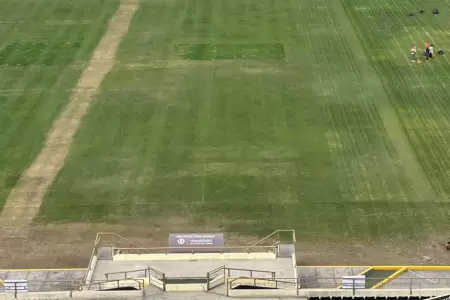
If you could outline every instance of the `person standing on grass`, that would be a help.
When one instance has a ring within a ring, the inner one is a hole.
[[[415,44],[414,44],[411,49],[411,61],[414,62],[416,61],[416,55],[417,49]]]
[[[430,49],[428,44],[426,44],[426,47],[424,55],[425,55],[427,61],[430,57]]]
[[[433,58],[434,48],[432,44],[429,46],[429,58],[432,59]]]

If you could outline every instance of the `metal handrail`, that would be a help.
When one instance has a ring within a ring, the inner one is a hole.
[[[125,280],[135,281],[138,285],[138,288],[141,289],[144,287],[144,280],[140,279],[133,279],[129,278],[131,279],[122,279],[116,280],[102,281],[93,283],[86,285],[89,289],[92,285],[98,285],[99,291],[104,290],[106,289],[102,289],[102,284],[105,284],[113,282],[117,282],[117,286],[118,288],[122,286],[120,286],[120,281]]]
[[[135,270],[123,271],[113,272],[105,273],[105,276],[107,280],[110,275],[124,274],[125,275],[123,279],[133,279],[131,278],[127,278],[127,274],[130,273],[140,272],[144,272],[144,277],[146,277],[150,275],[150,272],[152,272],[159,276],[159,277],[164,278],[165,274],[162,272],[157,270],[150,267],[146,267],[148,268]]]
[[[251,275],[254,272],[270,274],[273,279],[275,278],[275,272],[266,270],[247,269],[234,268],[225,268],[226,270],[233,271],[248,271]]]
[[[222,266],[217,268],[207,273],[207,277],[208,281],[212,280],[218,277],[223,272],[225,272],[225,265]]]
[[[295,230],[291,229],[281,229],[275,231],[261,239],[249,247],[250,248],[254,247],[266,240],[275,235],[278,234],[278,241],[275,243],[279,243],[279,233],[282,232],[291,232],[292,234],[292,241],[295,246],[296,243]]]
[[[239,249],[243,249],[242,253],[243,252],[250,252],[249,250],[253,249],[264,250],[271,250],[272,254],[276,252],[275,250],[278,246],[269,245],[267,246],[256,246],[252,247],[242,246],[234,246],[212,247],[162,247],[140,248],[120,248],[122,247],[113,248],[114,250],[118,250],[123,252],[126,251],[135,251],[139,254],[152,251],[159,250],[164,250],[164,254],[168,254],[170,249],[171,250],[181,249],[186,250],[191,250],[190,253],[195,253],[196,249],[206,250],[211,249],[216,251],[219,250],[223,254],[226,250],[233,249],[237,250]]]
[[[125,241],[130,244],[136,246],[134,247],[139,247],[141,246],[134,242],[133,242],[126,238],[116,233],[112,232],[98,232],[96,236],[95,245],[96,245],[100,242],[101,238],[101,236],[106,236],[108,235],[113,236]]]

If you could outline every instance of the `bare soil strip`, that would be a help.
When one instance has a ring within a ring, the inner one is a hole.
[[[75,133],[77,132],[78,128],[105,76],[111,69],[114,64],[116,52],[121,41],[127,32],[133,16],[140,4],[136,1],[123,0],[115,14],[111,19],[107,30],[97,46],[87,67],[82,73],[66,108],[52,126],[49,132],[43,148],[27,170],[23,173],[17,184],[11,192],[0,214],[0,224],[7,225],[28,225],[39,212],[45,193],[63,166]]]

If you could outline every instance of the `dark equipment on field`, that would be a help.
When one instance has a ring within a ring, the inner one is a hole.
[[[444,52],[441,48],[440,50],[439,48],[438,53],[440,55],[444,54]]]
[[[447,250],[450,250],[450,238],[449,241],[445,244],[447,245],[445,245]]]
[[[415,16],[413,15],[419,13],[422,14],[426,12],[423,10],[419,10],[417,11],[416,11],[409,13],[409,16]]]
[[[436,7],[434,10],[433,8],[432,14],[439,14],[439,11]]]

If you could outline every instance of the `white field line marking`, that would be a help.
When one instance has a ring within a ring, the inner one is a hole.
[[[432,279],[426,278],[418,273],[417,273],[413,271],[407,270],[410,272],[416,275],[417,276],[421,277],[422,278],[435,284],[438,284],[438,281],[433,281]]]
[[[30,223],[38,212],[47,190],[63,166],[74,136],[95,95],[103,79],[113,66],[117,49],[121,41],[127,32],[133,16],[139,5],[137,1],[131,3],[123,0],[112,18],[106,31],[95,50],[87,68],[82,73],[66,107],[59,117],[54,122],[49,132],[43,148],[28,168],[22,175],[18,182],[11,192],[0,214],[0,222],[4,224],[15,224],[26,225]]]

